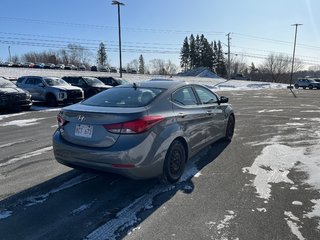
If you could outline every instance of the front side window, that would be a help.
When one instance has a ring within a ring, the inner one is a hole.
[[[217,103],[218,101],[218,99],[216,95],[209,90],[203,87],[197,86],[196,85],[195,89],[198,96],[201,102],[201,104],[208,104]]]
[[[66,83],[63,79],[57,78],[45,78],[44,81],[45,81],[47,85],[52,86],[68,85],[67,82]]]

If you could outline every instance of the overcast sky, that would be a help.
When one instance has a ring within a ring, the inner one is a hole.
[[[218,40],[222,41],[224,50],[227,51],[227,33],[231,32],[231,52],[243,56],[246,61],[260,63],[270,52],[292,55],[294,35],[293,23],[301,23],[298,29],[296,56],[310,64],[320,64],[320,13],[320,0],[312,0],[214,0],[123,0],[124,5],[121,9],[122,42],[123,48],[123,63],[127,63],[143,54],[146,61],[154,58],[171,59],[174,63],[179,64],[179,52],[184,38],[192,34],[204,34],[209,41]],[[9,45],[12,55],[48,49],[56,50],[70,42],[89,47],[96,56],[96,49],[101,41],[106,43],[108,50],[108,54],[111,65],[118,66],[118,45],[117,11],[116,7],[111,5],[111,0],[57,0],[53,1],[41,0],[1,0],[0,31],[0,59],[7,60]]]

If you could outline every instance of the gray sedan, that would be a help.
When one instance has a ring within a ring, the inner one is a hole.
[[[53,144],[54,154],[57,161],[67,166],[94,169],[121,174],[134,179],[138,179],[159,177],[164,182],[175,183],[183,173],[186,162],[194,155],[206,146],[222,138],[230,141],[233,135],[235,123],[234,112],[226,97],[220,97],[202,85],[185,83],[180,81],[162,80],[152,80],[144,82],[122,85],[100,93],[80,103],[63,108],[57,116],[59,126],[53,136]]]

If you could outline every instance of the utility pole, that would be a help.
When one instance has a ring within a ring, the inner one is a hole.
[[[227,75],[228,78],[226,79],[230,80],[230,71],[231,67],[230,58],[230,39],[231,41],[230,34],[232,33],[228,33],[226,36],[228,37],[228,64],[227,74],[228,76]]]
[[[9,61],[10,63],[12,59],[11,56],[10,46],[8,46],[9,57]]]
[[[295,26],[295,32],[294,45],[293,52],[292,65],[290,77],[290,83],[289,87],[290,89],[292,88],[291,84],[292,86],[293,74],[294,65],[295,53],[296,46],[297,30],[298,26],[303,25],[301,24],[293,24],[290,26]]]
[[[122,53],[121,48],[121,32],[120,15],[120,5],[122,6],[126,5],[118,1],[113,0],[112,3],[112,5],[117,5],[118,11],[118,27],[119,43],[119,59],[120,65],[119,63],[120,67],[119,71],[120,73],[120,78],[122,78],[122,60],[121,51]]]

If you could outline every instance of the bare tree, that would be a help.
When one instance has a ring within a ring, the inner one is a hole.
[[[278,82],[283,81],[288,77],[287,75],[289,71],[290,67],[290,59],[288,56],[281,54],[277,55],[273,53],[268,56],[268,57],[260,67],[265,74],[269,74],[272,82]]]
[[[127,64],[127,70],[132,69],[133,69],[138,72],[139,66],[139,61],[136,59],[133,60]]]
[[[244,74],[248,72],[248,68],[246,60],[244,56],[234,55],[232,55],[230,61],[230,66],[231,74]]]
[[[160,59],[152,59],[154,60],[150,60],[151,70],[152,68],[151,73],[154,74],[165,75],[169,75],[176,74],[178,67],[169,60],[166,63],[164,60]]]

